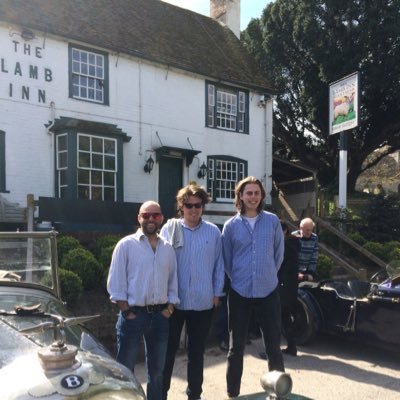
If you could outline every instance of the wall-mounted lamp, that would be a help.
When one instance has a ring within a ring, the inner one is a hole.
[[[206,164],[205,166],[204,160],[202,164],[200,167],[197,176],[198,174],[198,178],[203,179],[206,175],[208,170]]]
[[[151,155],[150,155],[146,162],[144,166],[144,170],[145,172],[150,174],[152,170],[154,165],[154,161]]]

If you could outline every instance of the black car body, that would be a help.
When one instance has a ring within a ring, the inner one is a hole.
[[[105,349],[81,324],[93,317],[74,317],[69,314],[60,298],[57,270],[56,232],[24,232],[18,233],[0,232],[0,398],[10,400],[25,400],[30,399],[55,400],[68,398],[83,399],[145,400],[144,392],[131,371],[114,360]]]
[[[356,340],[383,349],[400,352],[400,268],[395,268],[392,263],[386,270],[379,271],[368,281],[354,279],[346,281],[328,280],[316,283],[306,282],[299,285],[297,308],[295,313],[296,335],[299,344],[308,344],[318,332],[323,332],[341,335],[347,338]]]

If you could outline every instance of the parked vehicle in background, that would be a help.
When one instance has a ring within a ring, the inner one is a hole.
[[[299,285],[297,308],[295,318],[297,339],[299,344],[308,344],[318,332],[324,332],[332,334],[337,334],[349,339],[353,339],[382,349],[400,352],[400,260],[395,260],[376,273],[367,281],[356,279],[346,281],[332,280],[325,280],[317,283],[305,282]]]
[[[53,400],[64,399],[69,397],[90,399],[145,400],[145,395],[140,385],[130,370],[115,361],[106,350],[81,324],[97,316],[72,317],[68,312],[61,299],[57,271],[56,232],[0,232],[0,399],[21,400],[37,398]]]

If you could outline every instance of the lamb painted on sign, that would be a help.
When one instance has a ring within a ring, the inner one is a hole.
[[[350,111],[354,109],[354,92],[348,96],[344,96],[338,99],[334,102],[334,118],[335,120],[338,116],[342,116],[346,117],[349,113]]]

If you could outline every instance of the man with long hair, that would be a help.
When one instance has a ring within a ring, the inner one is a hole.
[[[284,372],[284,365],[282,353],[280,348],[281,326],[281,315],[278,280],[277,274],[283,260],[284,252],[284,238],[279,219],[276,215],[269,212],[263,211],[263,203],[266,195],[262,183],[254,177],[249,176],[238,183],[235,190],[235,205],[238,213],[225,223],[222,235],[225,270],[231,281],[231,287],[228,298],[229,322],[229,330],[230,338],[227,367],[227,391],[229,399],[239,396],[243,365],[243,357],[251,311],[254,310],[257,319],[262,333],[266,353],[268,357],[268,366],[270,371],[275,370]]]

